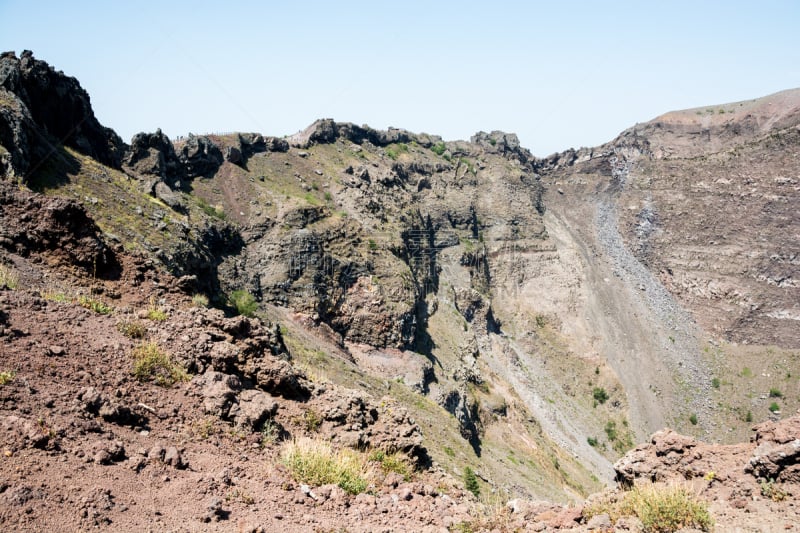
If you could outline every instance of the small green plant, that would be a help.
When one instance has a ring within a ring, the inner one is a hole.
[[[610,420],[605,424],[604,430],[607,436],[608,440],[612,442],[616,440],[618,435],[615,421]]]
[[[753,421],[753,416],[751,411],[749,410],[748,410],[745,415],[744,420],[745,422],[749,423]]]
[[[255,499],[248,493],[238,488],[231,490],[227,493],[225,498],[227,502],[235,501],[239,501],[246,505],[251,505],[255,503]]]
[[[609,396],[605,389],[600,387],[594,387],[592,393],[593,399],[600,404],[604,404],[609,398]]]
[[[444,142],[440,142],[435,144],[431,147],[431,152],[432,150],[435,154],[440,156],[443,155],[446,150],[446,147]]]
[[[71,299],[65,292],[52,289],[46,289],[41,292],[42,297],[46,300],[55,302],[60,303],[67,303],[71,301]]]
[[[288,442],[284,446],[281,456],[282,462],[289,470],[296,481],[316,486],[328,484],[336,484],[350,494],[358,494],[366,490],[369,482],[369,474],[362,457],[354,452],[334,451],[328,443],[320,439],[313,439],[303,438]]]
[[[244,290],[234,290],[229,297],[229,303],[236,311],[238,315],[249,317],[253,317],[258,308],[258,303],[253,295]]]
[[[324,198],[326,202],[331,202],[332,200],[332,195],[330,192],[326,191],[324,194]]]
[[[446,446],[442,449],[445,453],[447,455],[452,458],[456,457],[455,456],[455,451],[450,447]]]
[[[759,479],[759,484],[761,495],[776,502],[784,501],[789,495],[788,493],[776,484],[774,479],[767,479],[769,480]]]
[[[13,290],[17,288],[19,283],[19,276],[16,270],[12,268],[2,264],[0,264],[0,287],[6,286],[9,289]]]
[[[773,413],[776,413],[780,411],[780,407],[778,403],[774,402],[773,402],[769,405],[768,409]]]
[[[752,372],[748,367],[744,367],[740,373],[740,376],[746,378],[752,377],[753,373]]]
[[[78,304],[83,307],[91,310],[99,314],[109,314],[111,311],[111,307],[101,301],[90,296],[82,295],[78,297]]]
[[[369,239],[368,242],[368,246],[370,251],[374,251],[377,250],[378,246],[377,243],[373,239]]]
[[[587,442],[590,446],[595,447],[599,446],[598,445],[598,441],[597,438],[593,437],[587,437]]]
[[[197,197],[198,205],[205,214],[212,217],[222,220],[226,220],[226,215],[223,210],[220,206],[213,206],[207,203],[203,198]]]
[[[168,314],[162,309],[153,307],[148,309],[147,316],[148,319],[154,321],[163,321],[167,320]]]
[[[480,497],[480,487],[478,482],[477,477],[473,470],[469,466],[465,466],[463,473],[463,478],[466,490],[470,492],[476,497]]]
[[[15,372],[11,371],[0,371],[0,386],[4,385],[8,383],[13,380],[16,374]]]
[[[132,339],[141,339],[145,337],[147,330],[143,324],[139,322],[135,321],[127,321],[121,322],[118,326],[118,330],[124,335]]]
[[[379,464],[381,469],[384,473],[396,473],[402,476],[405,481],[410,481],[414,469],[413,465],[407,456],[400,452],[395,452],[390,454],[380,449],[376,449],[369,454],[368,459]]]
[[[692,413],[689,418],[690,423],[693,425],[697,425],[698,421],[698,418],[696,414]]]
[[[711,384],[714,389],[719,389],[720,387],[720,382],[719,378],[715,377],[713,378],[712,379]]]
[[[769,393],[769,397],[774,398],[781,398],[783,395],[781,391],[779,389],[775,388],[770,388]]]
[[[202,308],[207,308],[209,304],[209,298],[203,294],[197,293],[192,296],[192,306]]]
[[[322,420],[319,414],[315,410],[311,409],[307,409],[302,416],[301,422],[305,429],[309,432],[316,432],[319,430]]]
[[[197,421],[193,422],[191,425],[191,432],[199,437],[203,440],[207,440],[211,436],[216,433],[216,429],[214,425],[214,418],[207,418]]]
[[[177,364],[164,352],[159,347],[156,343],[148,342],[141,345],[135,349],[133,354],[134,358],[133,374],[136,379],[143,382],[148,381],[153,381],[157,384],[165,387],[181,381],[188,381],[189,377],[185,370],[181,366]]]
[[[280,437],[280,427],[271,419],[267,419],[262,425],[260,432],[261,436],[260,443],[261,448],[264,448],[277,442]]]

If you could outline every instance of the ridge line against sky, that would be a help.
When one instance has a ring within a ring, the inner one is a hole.
[[[517,132],[523,145],[540,157],[572,147],[599,145],[614,138],[622,130],[668,111],[749,99],[800,86],[800,50],[794,37],[800,24],[800,2],[781,0],[759,2],[679,1],[655,3],[625,2],[401,2],[236,2],[226,5],[200,0],[193,2],[52,2],[0,0],[0,50],[33,50],[34,55],[79,80],[90,95],[98,119],[128,141],[134,133],[160,128],[170,136],[217,131],[255,131],[271,135],[292,134],[323,116],[382,129],[391,126],[440,135],[449,140],[467,139],[478,130]]]

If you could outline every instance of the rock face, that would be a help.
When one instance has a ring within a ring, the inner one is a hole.
[[[577,199],[600,190],[608,192],[617,206],[620,231],[632,252],[686,308],[690,309],[700,325],[717,338],[734,342],[799,348],[800,330],[796,326],[800,313],[800,265],[792,231],[800,222],[795,206],[800,195],[797,155],[800,144],[800,88],[752,100],[668,113],[622,132],[615,140],[597,148],[566,151],[536,163],[537,171],[547,175],[547,182],[565,193],[563,200],[553,196],[553,201],[576,203]]]
[[[23,176],[42,160],[54,148],[41,144],[47,140],[53,145],[64,144],[109,166],[119,168],[124,150],[124,143],[114,131],[101,125],[96,119],[92,110],[89,96],[75,78],[69,77],[51,67],[45,62],[35,59],[30,51],[24,51],[19,59],[11,51],[0,55],[0,129],[0,143],[11,153],[10,164],[6,165],[5,174],[13,170],[15,175]]]
[[[9,187],[0,187],[0,247],[23,256],[38,253],[47,255],[53,263],[62,264],[69,267],[82,269],[87,276],[112,277],[118,275],[119,265],[115,252],[108,247],[100,235],[101,231],[82,206],[75,201],[61,198],[51,198],[35,195]]]

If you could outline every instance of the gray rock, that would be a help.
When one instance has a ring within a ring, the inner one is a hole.
[[[163,459],[164,463],[178,469],[184,469],[187,465],[178,449],[174,446],[169,446],[165,451]]]
[[[278,404],[269,394],[256,390],[250,389],[241,392],[238,399],[238,405],[234,406],[230,411],[230,416],[238,426],[252,430],[256,428],[268,419],[273,418],[278,408]]]

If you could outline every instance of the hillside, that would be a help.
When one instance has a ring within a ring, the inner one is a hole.
[[[137,134],[129,145],[97,122],[81,85],[27,53],[0,57],[0,165],[3,169],[0,224],[2,367],[9,379],[0,387],[8,479],[0,497],[17,498],[0,520],[31,531],[45,527],[53,505],[69,514],[83,501],[71,527],[107,526],[133,531],[151,523],[167,529],[227,530],[227,519],[254,530],[284,523],[302,530],[340,526],[357,530],[506,526],[520,519],[490,511],[497,504],[545,499],[530,517],[547,527],[586,527],[574,505],[615,480],[614,460],[665,425],[717,443],[747,440],[752,423],[778,419],[800,407],[797,201],[799,90],[753,101],[670,113],[628,130],[606,145],[535,159],[511,133],[481,131],[465,142],[397,129],[382,131],[323,118],[288,139],[254,133],[190,136],[173,141],[161,131]],[[336,450],[356,449],[373,473],[369,498],[303,486],[281,460],[288,442],[304,436],[331,442]],[[378,457],[398,453],[417,470],[413,475],[388,475]],[[148,374],[131,371],[144,350],[170,361]],[[464,489],[464,468],[475,471],[479,500]],[[776,516],[795,524],[793,511],[779,506]],[[109,470],[115,472],[102,484],[89,481]],[[63,482],[47,481],[51,468],[61,473]]]

